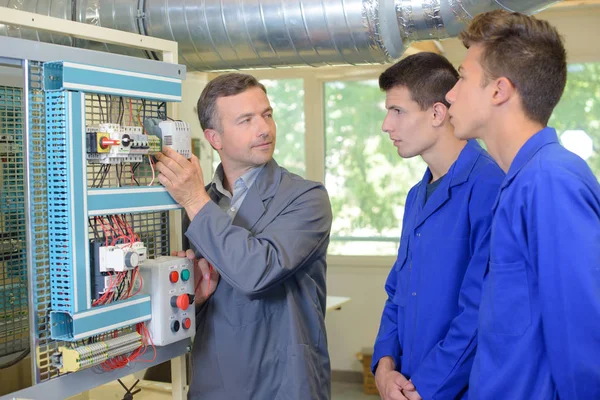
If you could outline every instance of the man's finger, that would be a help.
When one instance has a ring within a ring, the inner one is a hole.
[[[169,147],[163,147],[163,154],[168,158],[170,162],[168,165],[171,169],[177,168],[181,168],[181,169],[185,168],[185,165],[190,162],[183,156],[176,151]],[[162,158],[161,161],[165,160],[165,158]]]
[[[171,253],[172,256],[179,257],[185,257],[185,253],[186,254],[183,250],[173,250]]]
[[[180,170],[174,170],[172,169],[167,165],[162,162],[160,162],[156,164],[155,169],[161,174],[165,175],[169,180],[174,181],[180,175],[182,171]]]
[[[189,249],[187,249],[183,256],[186,256],[188,259],[193,260],[195,259],[195,255],[193,250]]]
[[[414,385],[402,375],[400,373],[395,379],[395,383],[403,390],[414,391],[415,389]]]
[[[168,188],[172,186],[172,182],[161,173],[159,173],[158,177],[158,181],[166,188]]]
[[[199,159],[193,153],[189,161],[193,166],[197,173],[202,177],[202,168]]]
[[[206,259],[201,259],[198,261],[198,265],[199,267],[201,272],[204,279],[209,279],[210,277],[210,270],[208,262],[207,263]]]
[[[401,391],[398,390],[391,393],[389,395],[387,398],[387,399],[392,400],[409,400],[408,398],[403,395]]]

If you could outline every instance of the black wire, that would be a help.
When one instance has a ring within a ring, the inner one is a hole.
[[[99,170],[94,179],[92,183],[92,188],[95,188],[100,186],[96,186],[96,181],[100,176],[101,175],[104,168],[105,168],[104,164]]]
[[[90,218],[88,220],[90,227],[94,233],[94,239],[98,239],[99,235],[97,230],[97,226],[96,221],[95,223],[97,217],[94,217],[94,219]]]
[[[107,95],[105,95],[105,98],[107,110],[107,118],[109,123],[112,123],[112,110],[110,106],[109,105],[109,96]],[[112,104],[112,101],[111,102]]]
[[[97,97],[99,102],[101,117],[101,123],[105,121],[104,116],[104,112],[102,104],[102,100],[101,99],[100,94],[97,94]],[[93,100],[93,95],[92,97],[92,102]]]
[[[120,113],[119,118],[119,124],[122,125],[123,123],[123,118],[125,113],[125,109],[124,100],[122,96],[121,95],[119,102],[119,109]]]
[[[147,100],[143,99],[142,100],[143,115],[142,124],[145,121],[146,117],[146,101]]]
[[[111,165],[109,163],[104,170],[104,175],[103,175],[99,185],[99,187],[103,187],[104,182],[110,170]]]
[[[167,119],[166,106],[166,102],[161,102],[163,103],[160,103],[157,109],[157,113],[160,119],[166,120]],[[164,108],[164,112],[161,116],[161,108]]]
[[[137,170],[141,163],[134,163],[132,167],[132,175],[134,182],[138,185],[136,186],[140,186],[140,184],[136,177],[135,178],[135,174]]]
[[[118,164],[115,168],[115,172],[117,177],[118,184],[118,187],[120,187],[122,186],[121,182],[122,170],[122,163],[121,165],[121,169],[119,172],[119,168]]]
[[[10,361],[3,364],[0,364],[0,369],[5,369],[15,365],[25,358],[28,354],[29,356],[30,351],[29,347],[23,351],[18,357]]]

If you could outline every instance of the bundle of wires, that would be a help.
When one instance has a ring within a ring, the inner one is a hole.
[[[130,362],[153,362],[156,358],[156,349],[154,345],[150,334],[144,322],[136,324],[136,330],[142,337],[142,345],[136,349],[129,355],[121,355],[105,361],[99,366],[105,371],[110,371],[123,368],[129,365]],[[148,347],[152,347],[154,353],[152,359],[142,359],[141,357],[146,354]]]
[[[128,299],[140,293],[143,287],[143,282],[141,274],[137,266],[133,270],[123,272],[109,273],[109,283],[103,295],[92,303],[92,306],[106,305],[115,301]],[[114,246],[117,244],[124,244],[124,247],[129,247],[134,243],[140,241],[140,237],[133,230],[127,220],[126,216],[112,215],[106,219],[102,217],[94,217],[95,224],[99,224],[104,232],[105,246]],[[134,293],[134,289],[139,279],[139,288]]]

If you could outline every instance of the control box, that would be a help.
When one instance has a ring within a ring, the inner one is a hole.
[[[170,120],[164,121],[154,118],[149,118],[144,121],[144,128],[149,135],[157,136],[161,141],[163,149],[168,146],[188,159],[192,157],[192,146],[190,125],[186,122],[182,121],[174,121]]]
[[[194,279],[193,262],[186,258],[165,256],[154,259],[148,259],[138,267],[143,279],[142,293],[151,295],[152,319],[147,325],[154,344],[158,346],[163,346],[195,335]]]

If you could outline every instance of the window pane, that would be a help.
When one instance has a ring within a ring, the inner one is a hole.
[[[354,82],[329,82],[325,84],[326,166],[326,185],[331,199],[334,217],[329,250],[330,254],[347,255],[395,255],[397,251],[406,196],[410,188],[420,180],[425,170],[425,165],[420,157],[402,160],[386,134],[380,130],[385,114],[385,95],[380,90],[376,80]]]
[[[303,79],[282,79],[280,80],[262,80],[260,81],[266,88],[271,105],[274,110],[274,118],[277,128],[277,138],[274,156],[279,165],[301,176],[305,176],[306,171],[305,164],[305,148],[304,143],[305,139],[304,98]],[[216,168],[220,161],[218,154],[214,151],[214,158],[213,167]]]
[[[588,63],[584,64],[571,64],[568,68],[568,79],[565,91],[549,122],[550,126],[555,127],[563,145],[585,159],[596,176],[600,178],[600,155],[598,151],[600,144],[600,63]]]

